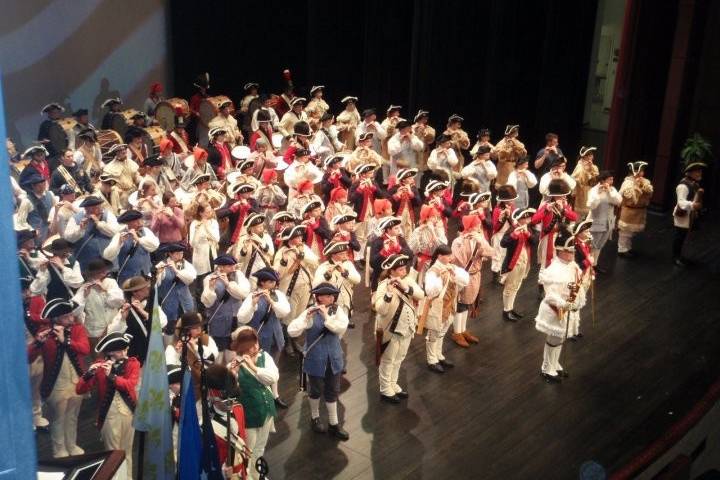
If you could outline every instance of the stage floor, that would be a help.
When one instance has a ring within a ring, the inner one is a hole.
[[[706,218],[702,229],[690,237],[687,254],[699,263],[691,268],[679,269],[670,262],[672,227],[669,217],[649,216],[649,230],[636,239],[635,248],[643,255],[630,261],[616,257],[614,241],[607,245],[601,262],[610,272],[596,278],[596,320],[592,322],[589,304],[583,311],[581,327],[584,338],[565,347],[562,363],[571,376],[558,386],[544,383],[539,374],[544,339],[532,322],[537,309],[536,268],[529,276],[516,300],[516,309],[526,317],[514,325],[501,320],[501,288],[491,285],[489,272],[483,282],[485,300],[479,318],[468,321],[469,327],[482,341],[465,351],[446,338],[445,354],[457,367],[440,376],[426,369],[423,338],[415,337],[401,371],[400,383],[411,395],[399,407],[380,402],[374,356],[373,326],[368,323],[368,291],[364,288],[356,290],[356,328],[345,335],[348,363],[339,410],[351,440],[342,443],[309,430],[309,405],[297,388],[297,364],[294,359],[281,358],[281,394],[291,407],[280,414],[266,452],[271,479],[359,479],[374,478],[573,479],[584,461],[596,461],[610,471],[623,465],[681,417],[720,374],[720,229],[717,218]],[[102,448],[94,423],[94,402],[86,401],[80,423],[79,444],[88,451]],[[50,457],[48,434],[38,434],[39,458]]]

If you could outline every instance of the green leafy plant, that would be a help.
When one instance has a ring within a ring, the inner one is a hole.
[[[696,162],[710,163],[713,158],[712,146],[703,136],[696,132],[686,140],[680,154],[685,165]]]

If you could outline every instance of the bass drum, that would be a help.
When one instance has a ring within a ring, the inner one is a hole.
[[[165,129],[161,126],[152,126],[150,127],[146,127],[145,130],[152,140],[153,144],[153,153],[159,153],[160,143],[161,140],[166,137],[166,133]]]
[[[97,141],[102,153],[103,161],[108,162],[112,159],[107,156],[109,150],[112,146],[124,143],[119,133],[114,130],[98,130],[97,133]]]
[[[199,116],[207,125],[219,112],[219,105],[228,101],[232,102],[229,97],[220,94],[219,96],[209,97],[202,100],[199,107]],[[232,104],[230,108],[230,113],[233,114],[235,110],[234,104]]]
[[[175,126],[176,117],[180,116],[186,119],[188,118],[190,112],[188,103],[185,99],[173,97],[162,101],[158,103],[155,109],[155,118],[158,123],[164,130],[169,131],[173,130]]]

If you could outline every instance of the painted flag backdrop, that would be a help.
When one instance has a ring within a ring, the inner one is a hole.
[[[138,469],[143,468],[143,478],[171,480],[175,479],[175,467],[172,438],[172,422],[167,375],[163,341],[159,317],[159,308],[156,293],[153,298],[152,322],[147,356],[142,375],[142,382],[137,406],[134,417],[134,429],[145,433],[145,452],[142,465],[138,465]]]

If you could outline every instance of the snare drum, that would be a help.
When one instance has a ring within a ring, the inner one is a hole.
[[[186,118],[189,116],[189,104],[185,99],[174,97],[162,101],[158,103],[155,109],[155,118],[161,127],[167,131],[171,131],[175,128],[176,118],[178,116]]]
[[[216,116],[218,115],[220,105],[228,101],[231,101],[229,97],[222,95],[217,95],[219,96],[210,97],[203,99],[199,107],[199,114],[201,119],[207,124]],[[234,113],[235,108],[233,103],[230,108],[230,114]]]
[[[97,133],[97,141],[102,153],[103,159],[108,161],[112,160],[106,156],[110,148],[115,145],[122,144],[123,142],[121,137],[119,133],[114,130],[98,130]]]

